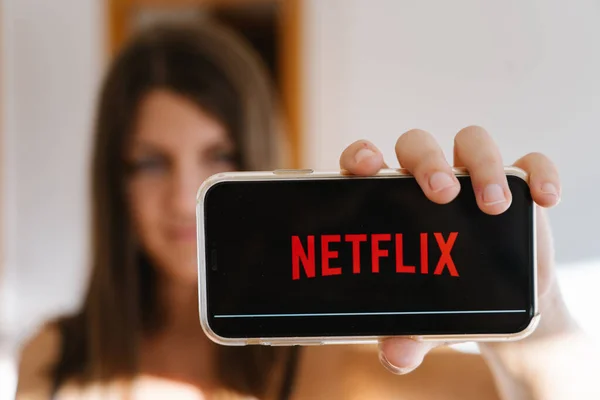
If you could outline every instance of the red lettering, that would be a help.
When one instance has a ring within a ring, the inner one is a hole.
[[[391,241],[391,234],[371,234],[372,248],[372,273],[379,273],[379,257],[388,257],[388,250],[379,248],[379,241]]]
[[[300,279],[300,261],[303,265],[307,278],[315,278],[315,259],[314,236],[310,235],[308,238],[308,257],[298,236],[292,236],[292,277],[294,281]]]
[[[344,241],[352,243],[352,249],[353,269],[353,273],[356,274],[360,273],[360,242],[367,242],[367,234],[347,234]]]
[[[450,254],[452,248],[457,238],[458,232],[451,232],[447,242],[444,242],[444,239],[441,233],[434,233],[434,235],[441,251],[442,252],[434,273],[434,275],[439,275],[443,272],[444,266],[447,266],[450,274],[452,276],[458,277],[459,275]]]
[[[351,243],[352,259],[352,274],[361,274],[361,243],[371,241],[371,273],[379,273],[381,258],[390,256],[389,250],[381,247],[381,242],[390,242],[393,234],[383,233],[381,234],[364,234],[322,235],[320,239],[321,243],[321,276],[342,275],[344,266],[331,266],[332,260],[339,259],[339,251],[350,252],[350,245],[339,246],[339,250],[330,249],[330,243],[341,243],[342,239],[347,243]],[[292,236],[292,280],[301,280],[301,274],[309,278],[316,277],[315,235],[309,235],[306,240],[307,246],[305,247],[299,236]],[[452,250],[458,236],[458,232],[450,232],[447,240],[445,240],[442,233],[435,231],[434,235],[441,254],[433,272],[434,275],[442,275],[446,269],[451,277],[460,277],[451,255]],[[396,273],[416,274],[417,265],[406,265],[404,258],[404,234],[395,232],[394,236],[395,244],[395,255]],[[429,263],[429,233],[420,233],[420,274],[430,274]],[[410,252],[410,258],[417,254]]]
[[[420,236],[420,241],[421,263],[421,274],[428,274],[428,234],[426,233],[421,233]]]
[[[402,234],[395,234],[396,254],[396,273],[415,273],[415,266],[404,265],[403,260],[403,249]]]
[[[339,275],[342,273],[341,267],[329,267],[329,261],[330,259],[338,257],[338,252],[334,250],[329,250],[329,243],[334,242],[340,242],[340,235],[322,235],[321,239],[322,261],[322,276]]]

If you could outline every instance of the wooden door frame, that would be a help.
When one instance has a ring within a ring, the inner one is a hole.
[[[106,0],[108,25],[106,42],[106,52],[110,57],[119,49],[127,37],[129,17],[137,7],[166,7],[170,8],[185,7],[196,5],[221,5],[247,3],[251,1],[258,3],[278,2],[282,8],[281,16],[278,29],[282,39],[279,51],[280,57],[278,61],[281,75],[279,86],[281,90],[282,104],[285,115],[287,133],[289,137],[291,149],[290,168],[302,168],[303,144],[302,140],[303,128],[303,86],[302,82],[303,40],[303,13],[302,0]]]

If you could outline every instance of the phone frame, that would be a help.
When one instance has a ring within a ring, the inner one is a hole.
[[[205,333],[210,339],[218,344],[232,346],[255,345],[289,346],[294,345],[355,344],[368,344],[377,343],[388,336],[345,336],[323,337],[308,337],[226,338],[215,333],[208,322],[206,265],[205,260],[205,247],[204,200],[210,188],[217,183],[232,181],[303,180],[327,180],[352,179],[358,177],[343,170],[339,171],[317,171],[310,169],[280,169],[272,171],[242,172],[224,172],[213,175],[204,181],[198,190],[196,200],[198,275],[198,285],[199,317],[201,326]],[[511,334],[464,334],[442,335],[412,335],[402,336],[421,341],[438,341],[451,342],[474,341],[480,342],[493,341],[513,341],[523,339],[532,333],[539,323],[540,317],[538,306],[537,256],[536,211],[538,206],[534,203],[532,208],[533,234],[533,288],[534,292],[533,303],[534,314],[529,325],[522,331]],[[361,178],[377,179],[396,178],[415,178],[408,170],[401,168],[388,168],[380,170],[376,175]],[[508,166],[503,168],[506,174],[522,178],[529,186],[529,175],[523,170],[513,166]],[[453,168],[453,172],[457,177],[470,175],[465,168]]]

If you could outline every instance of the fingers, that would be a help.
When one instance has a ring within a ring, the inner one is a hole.
[[[482,127],[470,126],[460,131],[455,137],[454,156],[454,166],[465,167],[470,174],[477,202],[481,210],[492,215],[501,214],[509,208],[512,198],[504,170],[504,166],[499,150],[491,137]],[[442,204],[452,201],[460,192],[460,185],[445,158],[442,150],[433,137],[427,132],[415,129],[407,132],[398,139],[395,148],[400,165],[412,173],[427,197],[432,201]],[[528,172],[532,196],[536,203],[544,207],[550,207],[559,203],[561,191],[560,181],[556,167],[547,157],[538,153],[531,153],[517,161],[514,165]],[[340,158],[340,168],[354,175],[368,176],[376,174],[381,168],[386,168],[382,153],[371,143],[365,140],[359,140],[346,148]]]
[[[455,137],[454,150],[454,164],[458,167],[466,167],[470,174],[478,205],[482,211],[492,215],[501,214],[509,208],[512,198],[508,185],[500,152],[492,138],[483,128],[476,126],[471,126],[461,130]]]
[[[415,129],[405,133],[397,140],[395,148],[396,154],[401,166],[407,169],[416,179],[426,196],[431,200],[440,204],[444,204],[453,200],[458,194],[460,190],[460,185],[444,156],[443,151],[431,134],[421,130]]]
[[[551,207],[556,205],[560,202],[561,188],[559,175],[556,167],[549,158],[539,153],[531,153],[516,161],[514,165],[526,171],[529,177],[529,182],[530,190],[533,200],[542,207]],[[557,285],[555,270],[553,267],[554,263],[554,249],[553,240],[547,216],[543,208],[536,208],[537,226],[537,242],[538,286],[538,295],[540,299],[544,299],[551,293],[557,293],[556,285]]]
[[[391,338],[383,340],[380,344],[379,357],[380,361],[384,367],[394,374],[405,374],[410,372],[420,366],[424,358],[429,351],[443,344],[442,342],[421,342],[408,338],[397,337],[399,338]]]
[[[355,175],[368,176],[376,174],[380,169],[386,167],[384,162],[382,153],[371,143],[365,140],[360,140],[353,143],[344,150],[340,158],[340,166],[342,170],[345,170]]]
[[[556,167],[552,161],[544,155],[539,153],[531,153],[516,161],[514,165],[526,171],[529,176],[529,184],[532,196],[535,202],[541,206],[546,207],[552,207],[559,203],[560,199],[561,188],[559,175]]]

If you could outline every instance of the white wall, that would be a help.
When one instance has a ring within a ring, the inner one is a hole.
[[[5,130],[2,159],[4,175],[4,207],[1,220],[4,225],[6,274],[1,289],[0,327],[21,335],[50,315],[73,308],[81,293],[87,270],[87,234],[88,212],[87,190],[88,162],[94,97],[102,68],[103,46],[101,2],[93,0],[3,0],[2,24],[5,82],[2,93],[5,104]]]
[[[483,125],[493,134],[502,150],[507,164],[530,151],[544,151],[558,163],[563,179],[563,199],[559,207],[551,213],[557,244],[557,258],[562,264],[600,258],[600,242],[595,229],[600,225],[600,213],[596,212],[600,190],[600,168],[595,167],[600,141],[600,2],[592,0],[577,0],[567,3],[557,0],[511,0],[482,2],[478,0],[435,1],[379,0],[309,0],[307,4],[305,52],[307,73],[306,102],[308,134],[304,164],[321,168],[336,168],[338,156],[344,146],[359,138],[368,138],[385,150],[388,163],[396,165],[393,150],[397,136],[409,129],[417,127],[428,130],[437,136],[450,157],[453,135],[463,127],[473,124]]]

